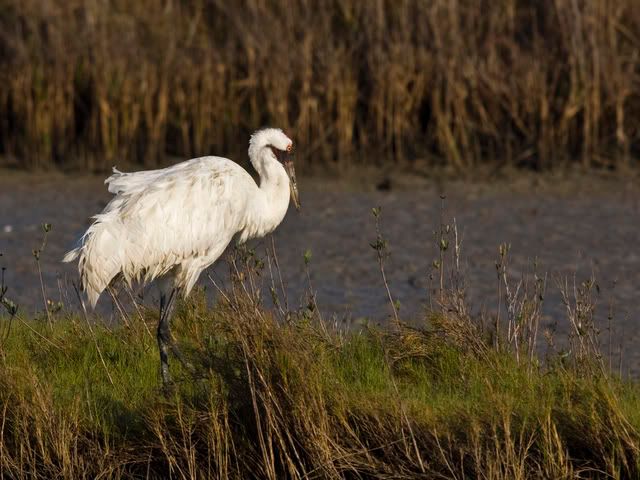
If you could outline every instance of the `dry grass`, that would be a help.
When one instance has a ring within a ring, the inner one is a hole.
[[[199,371],[196,379],[178,374],[174,392],[164,397],[159,387],[155,341],[142,326],[94,331],[114,383],[109,382],[102,367],[90,331],[74,318],[58,319],[52,332],[43,320],[30,325],[50,340],[50,344],[17,323],[0,347],[0,475],[7,478],[173,477],[180,478],[471,478],[502,479],[599,477],[634,478],[640,473],[640,420],[637,416],[640,394],[637,387],[597,374],[584,375],[570,368],[529,369],[488,346],[480,356],[453,337],[433,330],[403,328],[393,333],[372,331],[349,335],[327,334],[302,317],[285,325],[247,299],[222,300],[213,312],[197,297],[180,308],[176,327]]]
[[[327,2],[243,0],[238,2],[157,0],[90,2],[75,0],[3,0],[0,13],[0,151],[26,168],[54,166],[105,169],[124,160],[150,167],[167,155],[192,156],[214,152],[237,154],[245,151],[248,132],[265,123],[279,125],[290,131],[299,144],[300,164],[344,168],[353,163],[444,164],[461,171],[482,163],[545,168],[574,161],[586,166],[629,166],[640,142],[640,12],[634,0],[564,0],[436,1],[402,0],[365,2],[352,0]]]

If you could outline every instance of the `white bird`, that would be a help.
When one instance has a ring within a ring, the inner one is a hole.
[[[248,150],[250,161],[260,177],[259,186],[241,166],[226,158],[211,156],[189,160],[164,169],[126,173],[114,169],[114,174],[105,180],[109,192],[115,195],[80,239],[76,247],[65,255],[63,262],[70,262],[77,259],[81,285],[91,307],[95,307],[100,294],[116,278],[122,277],[129,284],[137,280],[145,284],[161,277],[160,316],[157,333],[163,383],[169,383],[168,347],[181,362],[185,363],[170,332],[170,318],[176,297],[189,294],[202,271],[212,264],[220,257],[234,237],[239,243],[269,234],[283,221],[291,197],[298,210],[300,206],[292,155],[293,143],[280,129],[267,128],[256,131],[251,137]]]

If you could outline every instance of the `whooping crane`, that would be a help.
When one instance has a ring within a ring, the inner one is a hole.
[[[64,263],[77,259],[81,285],[91,307],[95,306],[102,291],[117,277],[121,277],[129,284],[137,280],[145,284],[160,278],[160,310],[157,338],[160,354],[162,379],[165,385],[170,381],[168,354],[169,348],[182,363],[186,364],[170,332],[170,320],[177,295],[188,296],[202,271],[217,260],[235,236],[239,244],[253,238],[265,236],[276,228],[284,218],[291,197],[297,210],[300,206],[292,155],[293,142],[279,129],[267,128],[254,132],[249,143],[249,157],[260,178],[259,186],[243,168],[227,158],[210,156],[189,160],[164,169],[126,173],[117,170],[105,181],[109,192],[115,195],[80,239],[76,247],[64,256]]]

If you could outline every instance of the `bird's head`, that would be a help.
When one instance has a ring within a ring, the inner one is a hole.
[[[293,142],[279,128],[266,128],[257,131],[251,136],[249,148],[249,156],[252,163],[258,172],[262,174],[263,168],[261,162],[265,160],[279,162],[284,168],[289,177],[290,191],[292,199],[297,210],[300,210],[300,204],[293,159]]]

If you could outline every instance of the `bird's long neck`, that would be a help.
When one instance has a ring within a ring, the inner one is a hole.
[[[268,157],[269,153],[264,152],[265,157],[253,162],[260,176],[259,185],[255,194],[250,200],[250,207],[248,211],[248,226],[241,239],[243,241],[249,238],[260,237],[273,231],[282,221],[288,208],[290,196],[289,178],[283,166],[277,161]]]

